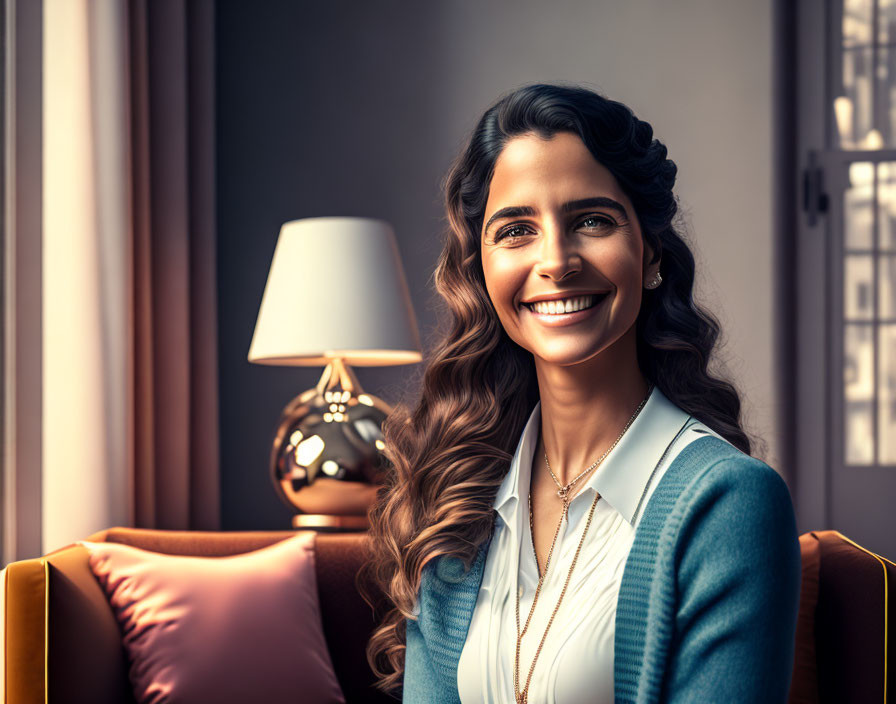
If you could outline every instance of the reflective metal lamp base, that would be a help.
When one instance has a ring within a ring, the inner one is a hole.
[[[367,512],[375,499],[386,465],[383,450],[382,424],[392,408],[381,400],[364,392],[350,367],[340,359],[334,359],[325,369],[316,387],[297,396],[284,409],[275,435],[271,458],[272,479],[278,493],[285,503],[299,513],[292,518],[293,527],[326,530],[364,530],[368,529]]]

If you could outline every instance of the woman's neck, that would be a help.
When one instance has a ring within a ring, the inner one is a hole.
[[[647,394],[649,384],[639,368],[634,350],[628,351],[624,345],[614,345],[586,363],[570,366],[549,365],[536,358],[536,365],[541,403],[541,446],[547,454],[551,469],[561,483],[567,484],[603,455],[613,444]],[[541,467],[543,463],[537,462],[533,467]]]

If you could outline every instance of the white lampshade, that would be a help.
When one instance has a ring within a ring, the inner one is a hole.
[[[394,233],[390,225],[382,220],[351,217],[317,217],[287,222],[281,228],[264,292],[248,357],[251,362],[276,365],[309,366],[327,365],[334,357],[356,366],[375,366],[417,363],[422,359],[418,329]]]

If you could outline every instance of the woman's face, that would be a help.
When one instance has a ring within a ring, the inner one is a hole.
[[[481,256],[487,291],[509,338],[544,362],[567,366],[587,361],[614,345],[627,334],[635,335],[634,324],[641,306],[643,282],[658,270],[659,262],[648,265],[653,253],[644,243],[635,211],[613,175],[594,158],[577,135],[561,131],[548,140],[529,134],[510,139],[498,158],[491,183],[481,231]],[[561,294],[564,311],[590,304],[590,308],[561,314],[557,303],[540,312],[527,303],[555,296]]]

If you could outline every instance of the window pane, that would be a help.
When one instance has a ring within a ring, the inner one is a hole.
[[[884,325],[879,327],[879,366],[880,372],[878,388],[879,399],[878,404],[878,424],[879,464],[896,464],[896,325]]]
[[[844,260],[844,316],[846,321],[871,320],[872,316],[873,296],[873,258],[869,255],[847,255]]]
[[[871,49],[848,49],[843,52],[843,94],[849,101],[848,115],[842,118],[843,123],[840,127],[843,140],[842,146],[846,148],[862,148],[873,126],[872,115],[872,56]]]
[[[869,45],[871,41],[872,21],[872,0],[844,0],[842,29],[844,46]]]
[[[896,42],[896,2],[893,0],[881,0],[879,4],[878,29],[878,34],[879,42],[884,43]]]
[[[878,205],[879,247],[884,250],[896,250],[896,163],[885,163],[878,164]]]
[[[869,162],[856,162],[849,165],[849,185],[844,193],[844,216],[845,244],[847,249],[871,249],[873,245],[872,240],[873,216],[872,206],[873,200],[873,173],[874,165]],[[894,181],[896,181],[896,169],[894,169]],[[896,183],[891,187],[896,191]],[[896,200],[896,193],[894,193],[894,202]],[[896,210],[896,202],[893,209]]]
[[[878,316],[883,319],[892,319],[896,318],[896,257],[892,256],[881,256],[878,261],[879,311]]]
[[[845,325],[844,330],[844,403],[845,435],[845,460],[847,464],[871,464],[873,459],[872,406],[874,397],[873,370],[872,327],[868,325]]]

